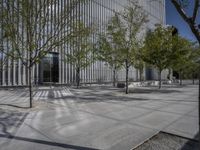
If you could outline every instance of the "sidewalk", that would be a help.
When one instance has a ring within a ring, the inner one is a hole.
[[[106,87],[96,87],[77,89],[58,88],[50,89],[40,89],[35,94],[38,100],[35,103],[35,108],[31,109],[26,118],[20,126],[16,133],[10,133],[13,134],[9,137],[2,133],[0,137],[1,140],[9,140],[9,145],[0,145],[2,150],[8,150],[12,149],[21,150],[56,150],[71,149],[82,150],[99,149],[128,150],[136,146],[161,131],[163,131],[175,134],[189,138],[194,138],[198,131],[198,104],[197,100],[198,96],[198,90],[197,86],[190,85],[179,88],[174,87],[170,88],[165,87],[161,90],[143,87],[131,90],[133,92],[127,95],[118,89]],[[24,105],[28,101],[28,97],[25,96],[26,92],[14,91],[9,94],[9,92],[0,91],[0,103],[8,102],[8,96],[10,102],[15,102],[17,99],[19,105],[21,98]],[[41,106],[39,102],[43,102]],[[1,126],[0,130],[4,130]]]

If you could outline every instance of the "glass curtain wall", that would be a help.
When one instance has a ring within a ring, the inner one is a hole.
[[[73,53],[73,48],[69,46],[70,42],[63,44],[59,47],[51,49],[51,53],[47,54],[41,62],[35,65],[33,71],[35,83],[37,84],[45,82],[53,82],[59,84],[72,84],[75,82],[76,76],[75,66],[65,62],[66,54]],[[91,36],[91,40],[95,42],[97,38],[97,34],[105,31],[108,20],[113,16],[115,12],[119,12],[123,10],[128,4],[129,0],[87,0],[87,4],[81,5],[75,10],[74,10],[72,15],[79,13],[81,14],[80,18],[70,18],[73,19],[79,19],[83,20],[84,24],[87,25],[93,23],[97,26],[97,32]],[[27,85],[28,81],[28,72],[26,68],[20,60],[3,59],[5,55],[4,52],[0,52],[0,86],[13,85]],[[112,71],[105,63],[100,61],[96,61],[86,68],[81,71],[80,75],[81,83],[95,83],[112,82]],[[146,29],[152,29],[156,23],[165,24],[165,0],[139,0],[139,2],[143,7],[149,17],[149,21],[146,25]],[[64,8],[69,6],[68,4],[74,0],[58,0],[56,4],[49,7],[49,9],[44,12],[51,11],[48,16],[48,19],[54,21],[57,19],[61,21],[60,13]],[[19,15],[16,15],[18,22],[16,25],[21,32],[21,38],[26,38],[24,30],[23,25],[20,24],[20,19]],[[0,45],[5,48],[4,51],[9,51],[12,47],[8,40],[1,40]],[[117,77],[118,81],[125,81],[125,70],[123,69],[117,72]],[[133,66],[130,70],[130,80],[136,80],[137,76],[137,71]],[[50,23],[42,32],[51,33],[54,28],[54,23]],[[0,23],[0,40],[3,36],[3,27]],[[38,6],[42,5],[43,0],[36,0],[34,1]],[[4,8],[3,7],[4,2],[10,0],[0,0],[1,4],[0,8]],[[51,12],[53,12],[58,15],[56,18],[52,17]],[[15,7],[19,6],[18,5],[18,0],[15,0]],[[38,44],[42,44],[45,41],[41,40]],[[28,56],[28,54],[24,52],[23,56]],[[62,38],[62,35],[61,35],[56,38]],[[38,25],[42,24],[38,21]],[[69,32],[71,31],[67,31],[67,26],[65,31]],[[88,61],[93,61],[91,60],[85,60]]]

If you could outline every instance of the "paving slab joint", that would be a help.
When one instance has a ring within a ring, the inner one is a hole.
[[[148,141],[154,137],[158,134],[159,134],[160,131],[157,131],[156,133],[149,137],[144,140],[129,150],[133,150],[137,148],[141,145]]]

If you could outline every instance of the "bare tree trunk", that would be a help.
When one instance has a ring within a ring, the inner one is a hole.
[[[159,69],[158,73],[159,83],[159,89],[161,89],[161,83],[162,85],[161,80],[161,76],[162,70]]]
[[[193,20],[193,17],[195,16],[190,16],[188,15],[187,17],[187,15],[182,8],[181,4],[180,6],[177,0],[171,0],[171,1],[176,8],[177,11],[181,16],[184,20],[189,26],[192,32],[200,44],[200,36],[198,28],[196,25],[195,20]],[[197,7],[196,11],[198,12],[198,7],[200,6],[196,5]],[[193,15],[195,14],[199,14],[197,13],[193,13]],[[197,18],[196,16],[195,18]]]
[[[142,79],[142,69],[139,69],[139,80],[141,83]]]
[[[192,82],[194,86],[195,83],[195,76],[193,71],[192,76]]]
[[[32,108],[32,102],[33,98],[32,93],[32,66],[30,66],[28,67],[29,75],[29,92],[30,104],[30,108]]]
[[[116,85],[116,68],[114,66],[113,73],[113,87],[117,86]]]
[[[126,62],[126,94],[130,93],[129,92],[128,85],[128,76],[129,70],[128,61],[127,58],[125,64]]]
[[[136,69],[136,81],[139,81],[138,75],[139,69]]]
[[[180,69],[179,74],[180,85],[182,85],[182,69],[181,71]]]
[[[29,81],[28,75],[29,73],[29,68],[27,66],[25,69],[25,77],[26,75],[25,80],[27,84]],[[27,61],[27,63],[28,63],[28,62]]]
[[[79,88],[80,84],[80,67],[77,67],[76,72],[76,78],[77,88]]]
[[[171,73],[172,73],[171,69],[168,69],[168,71],[169,71],[167,76],[168,80],[171,80]]]

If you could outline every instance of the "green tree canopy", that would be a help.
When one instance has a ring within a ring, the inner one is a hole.
[[[94,50],[94,46],[93,42],[91,38],[93,31],[94,31],[92,26],[87,26],[80,22],[79,21],[78,26],[76,22],[76,30],[78,34],[77,36],[72,36],[75,38],[71,38],[69,44],[69,48],[70,48],[72,52],[65,55],[65,61],[71,64],[75,67],[76,73],[76,78],[77,88],[79,87],[80,83],[80,71],[85,68],[89,66],[94,60],[94,55],[93,57]]]
[[[97,55],[99,60],[104,62],[112,69],[113,73],[113,86],[115,86],[116,82],[116,71],[122,67],[123,60],[121,58],[121,49],[119,45],[118,44],[117,39],[118,41],[118,36],[120,36],[118,32],[113,32],[112,25],[110,24],[112,24],[114,20],[111,20],[108,25],[106,30],[105,33],[101,33],[99,36],[99,39],[97,43]]]
[[[136,52],[141,46],[142,32],[141,32],[144,25],[147,21],[147,17],[143,9],[138,3],[137,1],[130,1],[130,5],[125,8],[123,12],[117,13],[112,17],[108,26],[108,32],[112,39],[113,40],[106,40],[109,42],[118,50],[119,56],[118,60],[120,59],[126,70],[126,92],[128,95],[128,74],[130,66],[134,65],[135,62],[136,64]]]
[[[151,65],[154,67],[158,70],[159,82],[159,88],[161,88],[161,74],[163,70],[168,68],[171,64],[171,59],[173,55],[175,52],[173,48],[173,39],[174,37],[172,33],[173,33],[173,28],[169,27],[164,27],[161,25],[157,24],[154,31],[150,31],[148,32],[144,43],[144,47],[142,50],[142,58],[146,63]]]

